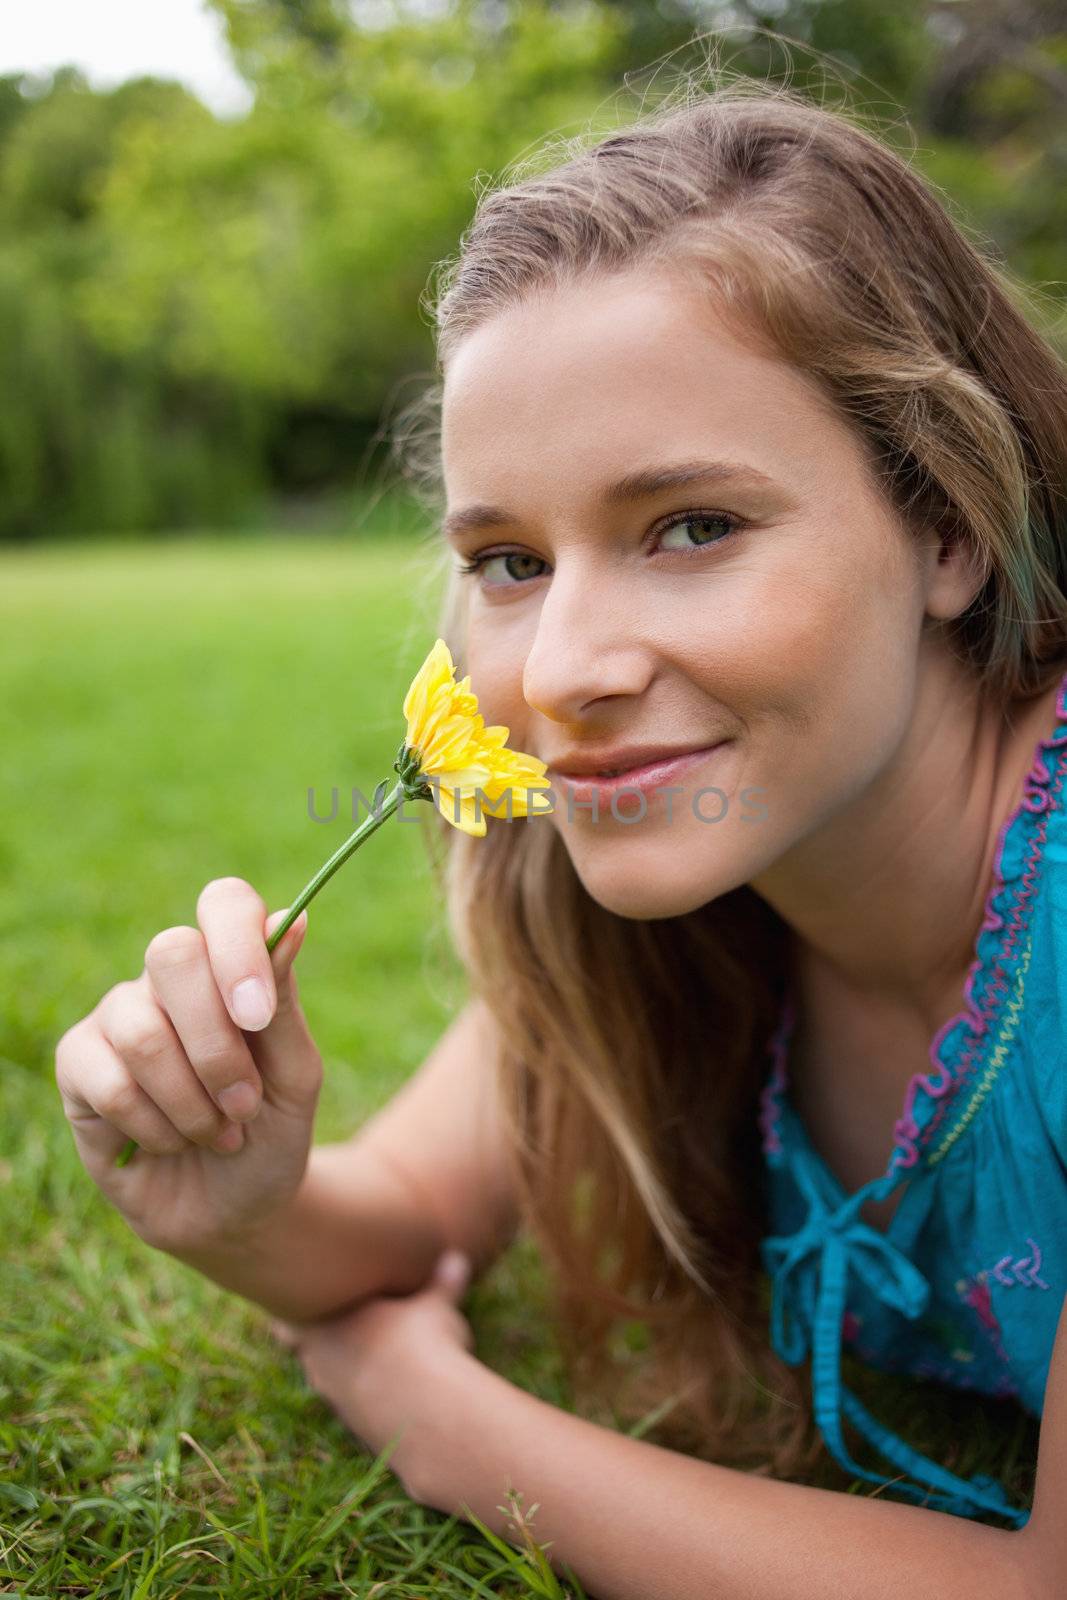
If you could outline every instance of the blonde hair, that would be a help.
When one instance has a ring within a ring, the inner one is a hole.
[[[687,79],[678,94],[625,128],[595,139],[549,140],[502,183],[484,190],[455,257],[439,265],[426,298],[435,322],[440,375],[468,332],[534,291],[657,264],[691,271],[742,327],[813,378],[869,448],[872,466],[907,528],[937,527],[969,544],[984,576],[979,594],[944,634],[997,702],[1034,695],[1060,676],[1067,653],[1067,367],[1027,318],[1024,290],[960,229],[932,188],[854,114],[825,108],[784,87],[746,78],[706,88]],[[746,885],[681,917],[629,921],[602,908],[585,892],[551,823],[514,821],[473,840],[445,824],[450,925],[473,987],[494,1014],[502,1044],[500,1079],[525,1222],[549,1268],[566,1366],[582,1404],[604,1399],[623,1420],[668,1407],[650,1432],[658,1441],[712,1458],[789,1475],[816,1457],[806,1371],[785,1366],[770,1347],[759,1241],[768,1228],[757,1117],[769,1038],[782,1000],[789,929]],[[443,376],[398,425],[394,442],[405,476],[441,506],[437,431]],[[441,627],[462,672],[466,638],[462,586],[449,586]],[[615,1359],[618,1319],[644,1324],[649,1347],[625,1374]]]

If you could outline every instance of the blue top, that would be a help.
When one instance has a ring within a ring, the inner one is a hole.
[[[773,1063],[760,1099],[771,1230],[760,1249],[771,1283],[771,1339],[777,1353],[795,1366],[811,1351],[814,1419],[831,1454],[848,1471],[910,1499],[963,1516],[998,1513],[1021,1528],[1031,1513],[1012,1504],[995,1477],[957,1477],[881,1425],[841,1381],[840,1348],[882,1371],[912,1373],[995,1396],[1013,1396],[1032,1415],[1041,1416],[1051,1353],[1067,1289],[1067,928],[1067,673],[1057,695],[1055,731],[1037,744],[1021,803],[1001,829],[986,908],[964,990],[965,1008],[938,1030],[929,1047],[932,1070],[911,1077],[886,1173],[848,1194],[817,1154],[787,1093],[787,1048],[796,1016],[796,995],[790,986],[768,1048]],[[842,1433],[842,1415],[893,1465],[893,1477],[862,1468],[849,1454]],[[884,1232],[858,1217],[863,1201],[882,1199],[907,1184]]]

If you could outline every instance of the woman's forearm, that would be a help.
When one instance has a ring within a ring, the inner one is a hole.
[[[421,1500],[451,1514],[469,1509],[499,1535],[521,1542],[501,1510],[509,1486],[521,1492],[523,1509],[538,1505],[529,1527],[561,1576],[565,1563],[597,1600],[830,1600],[901,1600],[902,1595],[954,1600],[1053,1600],[1037,1575],[1026,1530],[1005,1530],[927,1508],[758,1477],[664,1449],[567,1413],[521,1390],[470,1357],[467,1378],[454,1387],[454,1417],[434,1423],[441,1437],[419,1448],[426,1479],[415,1484]]]
[[[179,1248],[168,1248],[168,1252],[220,1284],[287,1320],[304,1323],[330,1315],[371,1295],[409,1293],[422,1286],[443,1246],[440,1229],[399,1177],[355,1141],[313,1146],[302,1184],[291,1202],[252,1234]]]

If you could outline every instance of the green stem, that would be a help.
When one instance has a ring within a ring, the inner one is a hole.
[[[267,950],[271,952],[305,907],[351,854],[395,811],[403,795],[403,784],[397,783],[392,791],[383,801],[380,808],[372,808],[370,815],[324,864],[300,893],[283,920],[266,940]]]
[[[406,785],[399,781],[378,807],[373,807],[370,814],[319,870],[303,889],[288,910],[284,919],[265,941],[268,952],[272,951],[303,910],[344,862],[396,809],[404,795]],[[113,1163],[116,1168],[126,1167],[138,1147],[136,1140],[130,1138]]]

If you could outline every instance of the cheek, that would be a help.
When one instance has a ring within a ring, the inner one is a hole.
[[[872,719],[884,725],[895,720],[893,704],[908,699],[917,666],[924,611],[913,568],[874,546],[865,561],[853,561],[826,579],[811,579],[797,584],[791,628],[792,654],[799,682],[806,682],[824,711],[843,728]]]
[[[807,545],[812,557],[767,576],[735,611],[731,628],[722,636],[735,670],[730,674],[749,673],[754,696],[777,687],[788,699],[842,709],[858,700],[862,704],[886,682],[886,674],[910,676],[908,662],[915,658],[922,613],[913,571],[892,552],[886,553],[867,531],[850,545],[837,541],[820,553],[818,540]]]
[[[798,574],[790,595],[777,597],[766,618],[774,634],[773,667],[765,652],[760,681],[749,686],[758,717],[769,710],[772,741],[766,748],[775,770],[779,804],[786,794],[798,820],[811,808],[834,807],[866,787],[893,753],[905,727],[917,669],[922,607],[915,594],[912,575],[905,569],[893,574],[872,563],[866,573],[853,566],[827,577]]]
[[[869,623],[863,618],[863,602],[838,580],[808,566],[798,570],[736,572],[717,592],[697,597],[682,613],[676,606],[663,630],[660,652],[676,672],[698,688],[740,730],[757,726],[770,714],[795,719],[799,732],[820,700],[836,698],[835,681],[841,674],[842,662],[862,652]]]
[[[523,694],[523,675],[528,647],[527,641],[515,630],[501,630],[490,637],[488,630],[472,628],[467,650],[467,666],[478,701],[479,711],[487,725],[507,725],[510,731],[509,746],[520,749],[530,711]]]

